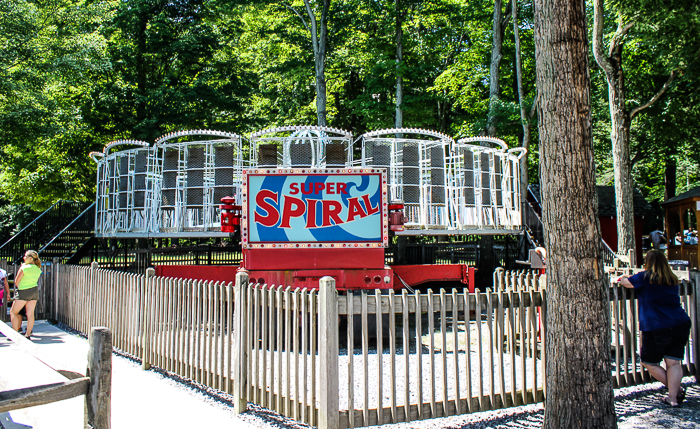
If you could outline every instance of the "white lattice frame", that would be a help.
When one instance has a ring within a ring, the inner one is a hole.
[[[234,188],[242,186],[242,171],[246,166],[243,157],[243,138],[237,134],[212,130],[189,130],[171,133],[159,138],[156,142],[160,155],[160,169],[158,189],[158,206],[154,228],[156,232],[209,231],[215,230],[220,217],[218,209],[219,202],[212,201],[216,187],[214,178],[215,168],[214,149],[220,145],[231,145],[235,148],[232,168],[234,172],[232,184]],[[187,179],[189,148],[195,146],[204,146],[204,163],[202,181],[202,206],[195,208],[187,208],[187,202],[188,184]],[[163,211],[162,196],[163,160],[165,156],[165,151],[178,150],[178,163],[175,189],[175,200],[171,210]],[[205,140],[193,140],[181,142],[169,142],[175,138],[202,136],[210,138]],[[239,172],[239,182],[236,183],[236,172]]]
[[[348,148],[346,152],[346,166],[351,166],[352,162],[352,154],[350,150],[352,142],[352,135],[350,132],[337,128],[313,126],[283,126],[279,127],[270,128],[253,133],[249,137],[251,148],[251,167],[256,169],[259,165],[259,145],[273,143],[281,144],[283,152],[277,154],[279,168],[295,168],[291,164],[291,156],[289,152],[291,141],[295,140],[312,141],[312,159],[310,168],[325,168],[325,146],[332,142],[346,142]],[[317,133],[316,136],[307,135],[305,136],[294,136],[295,133]],[[280,158],[282,162],[279,164]]]
[[[473,137],[465,139],[460,139],[455,145],[448,169],[451,176],[446,183],[449,183],[449,201],[451,221],[451,227],[457,229],[476,226],[478,228],[490,227],[512,229],[521,225],[520,190],[520,172],[519,163],[526,153],[524,148],[507,149],[507,145],[502,140],[490,137]],[[463,154],[458,153],[460,149],[470,149],[473,159],[471,174],[473,178],[474,194],[474,205],[473,209],[476,213],[476,223],[471,225],[468,221],[470,208],[466,204],[463,194],[465,187],[465,176],[468,172],[464,167]],[[487,207],[483,205],[482,193],[485,188],[482,183],[481,156],[484,152],[488,153],[489,164],[489,187],[491,204]],[[495,166],[496,159],[501,165],[501,187],[502,203],[498,205]],[[484,142],[490,143],[498,147],[489,147],[473,144]]]
[[[448,164],[445,153],[455,141],[446,134],[434,131],[414,128],[394,128],[377,130],[366,133],[356,139],[352,146],[360,141],[361,147],[361,154],[360,166],[366,167],[369,159],[366,148],[368,143],[375,142],[391,146],[390,174],[390,195],[392,199],[404,200],[403,189],[403,145],[408,142],[417,143],[419,150],[419,202],[415,208],[415,203],[405,205],[405,212],[410,221],[415,221],[414,209],[418,209],[418,226],[425,228],[445,228],[449,225]],[[443,181],[444,203],[432,203],[432,184],[429,174],[431,169],[429,150],[438,146],[442,148],[443,156]]]

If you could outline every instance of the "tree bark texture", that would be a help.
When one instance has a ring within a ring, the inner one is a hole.
[[[522,80],[521,50],[520,43],[517,0],[512,0],[512,13],[515,48],[515,59],[517,88],[523,134],[522,147],[529,151],[531,137],[531,121],[526,111],[526,107],[524,103],[524,99],[525,95]],[[528,164],[529,152],[525,156],[524,160],[520,164],[520,172],[521,192],[526,192],[529,181],[528,176]]]
[[[634,219],[633,192],[631,171],[632,167],[630,149],[630,118],[625,106],[624,74],[621,65],[621,55],[622,47],[619,43],[613,51],[612,59],[612,73],[606,73],[609,90],[609,104],[611,120],[611,135],[613,155],[614,181],[616,204],[618,240],[618,252],[625,252],[635,247],[634,232]]]
[[[548,251],[546,343],[546,394],[544,428],[616,428],[609,349],[611,339],[608,294],[602,259],[600,226],[598,221],[591,126],[590,85],[585,0],[535,0],[535,34],[537,85],[539,93],[540,177],[546,247]]]
[[[488,135],[494,137],[497,135],[497,117],[496,112],[500,94],[500,65],[502,58],[502,40],[503,36],[502,25],[502,0],[495,0],[494,4],[493,23],[493,36],[492,53],[490,67],[489,111],[488,113],[487,128]]]
[[[327,45],[327,21],[330,4],[330,0],[322,0],[320,21],[317,19],[309,0],[304,0],[304,2],[310,22],[310,28],[315,64],[315,70],[317,118],[319,126],[327,126],[326,110],[327,96],[325,74],[325,65]]]
[[[596,60],[605,73],[609,91],[609,104],[611,120],[611,133],[617,220],[618,245],[617,252],[625,252],[635,247],[634,229],[633,181],[631,176],[632,164],[630,156],[630,131],[631,121],[638,112],[648,107],[658,100],[676,76],[672,73],[666,85],[648,102],[636,109],[631,114],[626,108],[624,77],[624,72],[622,64],[622,52],[624,44],[624,37],[634,25],[634,21],[626,22],[618,15],[618,29],[610,41],[609,53],[605,54],[603,40],[604,18],[604,0],[594,0],[594,14],[593,47]]]
[[[403,113],[402,109],[403,99],[403,81],[400,68],[403,60],[402,33],[402,16],[400,0],[396,0],[395,7],[396,19],[395,17],[396,29],[395,28],[396,36],[396,103],[395,128],[403,128]]]

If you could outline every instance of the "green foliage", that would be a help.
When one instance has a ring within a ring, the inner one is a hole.
[[[611,5],[606,12],[606,40],[611,40],[617,29],[617,21],[634,22],[628,34],[624,37],[623,54],[627,108],[631,110],[644,104],[664,86],[672,72],[679,74],[659,101],[643,111],[632,121],[630,129],[632,155],[638,158],[633,169],[633,179],[650,201],[664,201],[664,177],[669,158],[675,160],[677,167],[677,194],[699,185],[697,172],[700,165],[700,130],[697,119],[700,113],[698,87],[700,83],[700,4],[692,1],[658,2],[635,0]],[[610,141],[610,119],[607,101],[608,93],[603,71],[595,67],[592,72],[593,133],[596,144],[596,160],[599,184],[613,184],[613,174]]]
[[[32,221],[38,214],[38,212],[31,210],[30,206],[20,205],[0,204],[0,245],[4,244],[9,239]]]
[[[63,0],[5,0],[0,3],[0,187],[0,199],[42,210],[58,199],[93,200],[96,169],[87,154],[116,139],[129,138],[151,141],[172,130],[210,128],[245,134],[268,126],[316,123],[314,59],[303,1],[201,0],[170,2],[160,0],[106,1]],[[404,126],[439,130],[458,138],[482,134],[486,126],[492,33],[492,2],[456,0],[331,0],[326,70],[329,124],[358,133],[394,126],[397,76],[402,76]],[[699,100],[700,4],[689,0],[661,3],[644,0],[608,4],[606,41],[613,37],[619,17],[636,22],[624,39],[625,82],[629,109],[640,106],[662,87],[672,70],[682,70],[662,99],[637,117],[631,125],[632,154],[640,153],[633,172],[638,185],[651,200],[663,199],[663,180],[668,158],[678,164],[678,193],[699,183]],[[501,67],[501,95],[497,108],[498,135],[512,147],[521,144],[523,134],[515,72],[515,52],[512,21],[505,22]],[[611,184],[610,125],[606,79],[591,57],[592,126],[599,183]],[[532,2],[518,3],[525,105],[528,111],[536,100]],[[528,164],[531,182],[538,181],[537,134],[535,122]],[[403,62],[396,61],[396,18],[402,21]],[[511,3],[506,2],[503,13],[507,18]]]

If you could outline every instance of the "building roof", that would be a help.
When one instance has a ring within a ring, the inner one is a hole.
[[[674,197],[670,198],[662,203],[664,205],[672,203],[681,201],[688,198],[699,197],[700,197],[700,186],[689,190],[685,192]]]
[[[614,186],[597,186],[599,216],[616,216],[616,203]],[[633,194],[634,214],[638,216],[644,216],[652,213],[652,208],[639,189],[633,187]],[[528,186],[530,194],[541,207],[540,186],[536,183]]]

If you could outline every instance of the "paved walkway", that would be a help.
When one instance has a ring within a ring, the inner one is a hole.
[[[138,364],[120,356],[113,355],[112,412],[112,429],[162,428],[253,428],[250,424],[233,415],[231,409],[207,396],[186,387],[154,371],[143,371]],[[84,396],[59,402],[0,414],[0,427],[7,429],[74,429],[83,428]],[[0,334],[0,391],[65,381],[63,377]],[[88,342],[84,339],[68,333],[40,320],[35,327],[33,341],[41,350],[43,356],[55,367],[85,374],[87,363]]]

